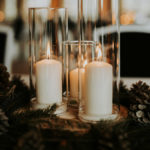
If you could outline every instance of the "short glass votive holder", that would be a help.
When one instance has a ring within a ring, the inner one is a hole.
[[[104,119],[113,119],[117,117],[117,114],[113,114],[113,66],[109,63],[103,60],[103,56],[101,45],[96,42],[93,41],[92,43],[88,45],[88,44],[83,47],[85,48],[82,48],[82,44],[81,43],[81,48],[79,53],[81,60],[80,58],[79,69],[79,103],[80,101],[79,108],[79,118],[84,121],[98,121]]]
[[[85,85],[84,80],[85,68],[84,68],[87,63],[86,56],[82,55],[81,57],[81,51],[89,51],[94,52],[95,47],[96,47],[95,42],[91,41],[65,41],[63,44],[63,46],[65,54],[65,60],[64,58],[65,64],[65,71],[66,89],[66,93],[65,93],[68,100],[68,105],[78,110],[81,97],[84,97],[85,93]],[[78,83],[82,82],[82,84],[81,85]],[[80,63],[81,61],[81,65]]]
[[[67,14],[67,9],[63,8],[30,8],[29,11],[29,30],[30,44],[29,42],[30,54],[29,58],[30,64],[30,85],[31,89],[33,92],[32,101],[33,99],[33,106],[38,109],[39,108],[45,108],[49,106],[50,105],[57,104],[57,108],[56,113],[60,113],[65,111],[66,109],[66,103],[64,99],[63,98],[63,85],[64,81],[63,66],[63,56],[62,45],[63,41],[67,40],[68,19]]]

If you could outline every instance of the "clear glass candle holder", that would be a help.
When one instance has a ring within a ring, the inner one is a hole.
[[[79,117],[83,120],[94,121],[98,121],[101,119],[112,119],[117,115],[113,113],[113,103],[119,103],[119,98],[118,91],[120,79],[120,54],[119,50],[120,42],[119,19],[119,0],[92,0],[94,1],[86,0],[79,0],[79,10],[80,32],[80,37],[81,41],[86,40],[91,40],[96,42],[96,46],[95,50],[89,51],[81,49],[82,50],[78,52],[82,59],[83,58],[87,60],[87,64],[85,67],[85,92],[84,96],[79,97],[80,104],[79,111]],[[79,79],[79,86],[81,86],[83,82],[81,77],[81,82]],[[82,68],[82,61],[80,61],[80,67],[78,68]]]
[[[61,112],[65,110],[65,102],[63,98],[64,76],[64,72],[63,68],[64,68],[63,58],[63,54],[62,45],[63,41],[67,40],[67,32],[68,26],[67,28],[68,22],[67,9],[63,8],[30,8],[29,11],[29,30],[30,44],[29,42],[30,54],[29,58],[30,64],[30,86],[33,92],[33,94],[32,98],[37,100],[36,101],[34,105],[37,108],[44,108],[55,103],[59,106],[63,106],[61,108]]]
[[[79,74],[79,99],[80,103],[79,110],[79,117],[84,120],[95,121],[97,121],[104,117],[114,117],[116,116],[112,114],[113,102],[113,68],[112,64],[109,63],[104,61],[102,55],[102,49],[100,45],[96,42],[93,42],[92,47],[91,49],[91,45],[87,45],[82,48],[82,44],[81,43],[81,48],[79,52],[80,57]]]
[[[63,43],[63,45],[65,56],[65,73],[66,89],[66,93],[65,93],[69,103],[67,104],[73,108],[78,109],[81,97],[84,97],[85,93],[84,92],[85,89],[84,76],[85,69],[84,68],[87,63],[87,59],[84,58],[88,56],[80,55],[81,50],[82,51],[89,51],[94,52],[95,46],[96,48],[96,43],[92,41],[67,41]],[[82,82],[81,86],[80,83],[80,82]],[[80,63],[81,61],[81,65],[80,67]]]

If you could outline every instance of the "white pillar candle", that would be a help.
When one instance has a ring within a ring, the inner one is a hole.
[[[49,104],[58,103],[62,101],[62,66],[60,62],[56,60],[52,59],[43,59],[45,60],[38,61],[36,64],[36,89],[38,102],[42,104]]]
[[[78,68],[75,69],[70,72],[70,96],[73,98],[78,98],[78,93],[79,89],[78,82]],[[83,67],[81,70],[80,68],[81,82],[81,90],[82,98],[84,96],[85,92],[84,93],[84,88],[85,84],[84,83],[84,78],[85,70]]]
[[[93,115],[97,116],[106,115],[112,114],[112,67],[110,64],[103,62],[95,61],[86,65],[85,70],[85,93],[86,91],[85,98],[85,113],[88,115]]]

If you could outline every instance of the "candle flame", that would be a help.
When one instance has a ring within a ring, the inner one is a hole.
[[[85,60],[83,64],[83,66],[84,68],[87,64],[87,60]]]
[[[50,59],[50,44],[48,42],[47,47],[47,58]]]
[[[84,68],[87,64],[87,59],[84,60],[84,58],[82,54],[81,59],[83,63],[82,67],[83,66]]]
[[[102,52],[99,44],[96,49],[97,57],[98,60],[101,60],[102,58]]]

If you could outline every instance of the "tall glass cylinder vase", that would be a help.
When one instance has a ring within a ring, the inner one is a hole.
[[[86,59],[87,63],[85,67],[85,92],[84,97],[80,94],[79,96],[80,104],[79,115],[81,119],[86,120],[97,121],[104,118],[112,118],[117,115],[113,115],[113,103],[117,103],[119,99],[118,96],[118,85],[120,77],[120,61],[119,44],[120,40],[119,31],[119,15],[118,0],[79,0],[79,9],[80,31],[80,38],[81,42],[85,40],[88,41],[93,41],[97,44],[94,50],[83,50],[81,47],[79,50],[79,57],[85,59],[80,59],[79,68],[82,69],[82,64]],[[79,94],[82,93],[82,82],[83,84],[82,77],[79,81]]]
[[[78,4],[79,6],[79,11],[78,9],[80,24],[80,40],[82,41],[86,40],[94,41],[98,42],[100,47],[102,50],[102,54],[103,60],[112,64],[113,66],[113,71],[115,78],[115,79],[119,79],[120,75],[120,54],[119,50],[120,40],[119,19],[119,0],[92,0],[94,1],[86,0],[79,0]]]
[[[36,104],[34,105],[38,108],[46,107],[55,103],[62,108],[61,111],[64,111],[65,107],[64,109],[65,102],[63,98],[63,93],[65,85],[64,84],[64,75],[63,64],[64,66],[63,59],[63,54],[62,45],[63,41],[67,40],[68,18],[67,14],[67,10],[64,8],[30,8],[29,11],[29,33],[30,41],[29,45],[30,53],[29,59],[30,63],[30,86],[33,91],[33,99],[36,99]]]

